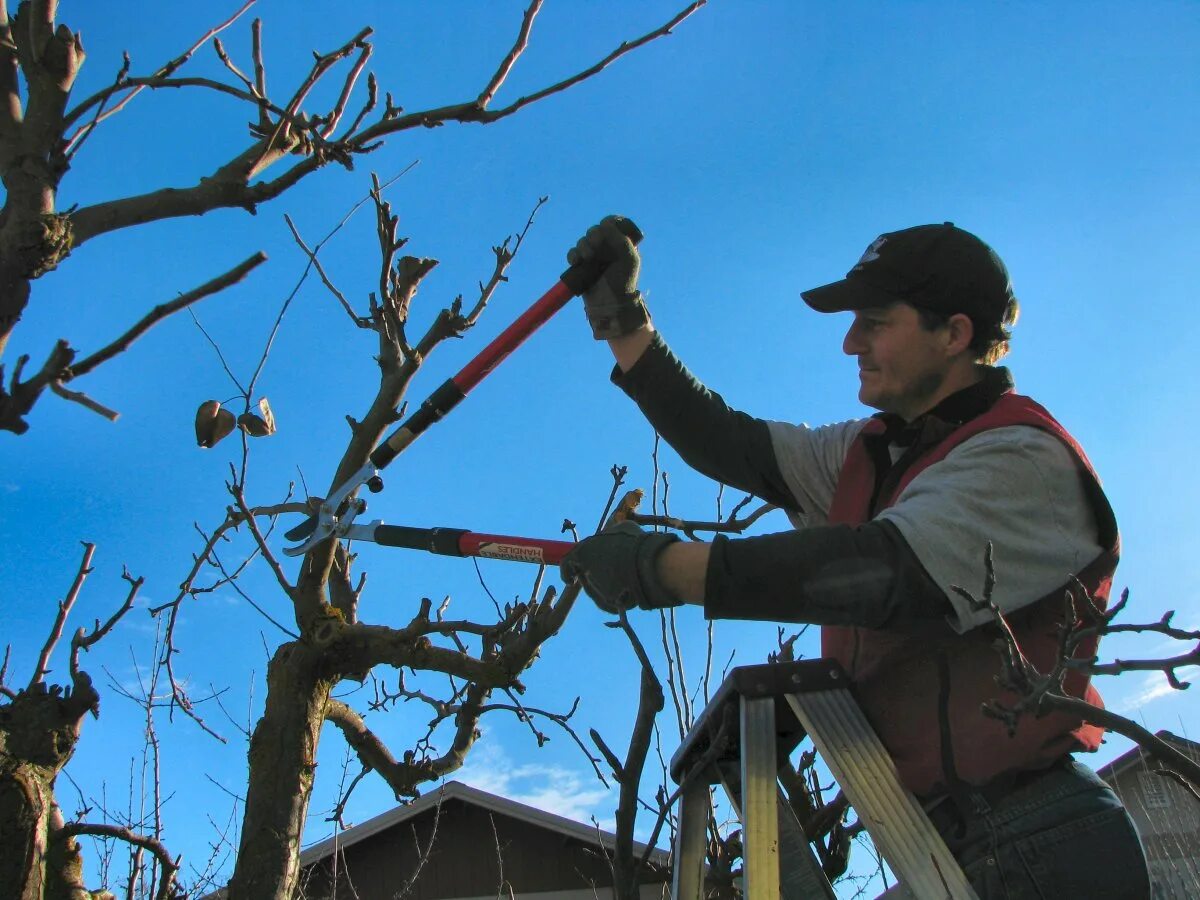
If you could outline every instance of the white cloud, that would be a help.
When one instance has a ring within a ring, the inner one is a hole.
[[[1123,699],[1117,706],[1118,711],[1126,713],[1139,709],[1158,699],[1178,693],[1170,684],[1162,672],[1150,672],[1143,676],[1140,687],[1134,689],[1133,693]],[[1200,666],[1189,666],[1176,670],[1178,679],[1185,682],[1194,680],[1200,676]]]
[[[454,778],[481,790],[589,825],[593,817],[601,821],[602,828],[612,817],[611,802],[607,791],[590,770],[577,770],[558,765],[515,761],[494,742],[484,741],[477,744],[467,762]],[[603,808],[598,806],[607,800]]]

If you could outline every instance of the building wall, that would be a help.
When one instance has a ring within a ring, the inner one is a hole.
[[[1156,774],[1153,766],[1144,759],[1122,770],[1110,783],[1133,819],[1145,847],[1150,870],[1155,900],[1183,900],[1200,896],[1200,803],[1173,779]]]
[[[338,856],[337,894],[332,890],[332,863],[327,859],[307,870],[302,900],[329,900],[356,897],[360,900],[390,900],[407,887],[406,900],[441,900],[512,895],[516,897],[567,898],[570,892],[600,888],[611,888],[612,879],[608,863],[598,849],[572,837],[450,798],[437,807],[352,845]],[[663,883],[667,877],[661,873],[647,881]],[[652,898],[661,895],[655,888]]]

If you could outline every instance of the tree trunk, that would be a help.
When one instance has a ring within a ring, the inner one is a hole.
[[[0,896],[17,900],[42,900],[46,877],[45,864],[49,829],[50,811],[53,807],[53,774],[26,762],[12,760],[5,753],[0,759],[0,848]]]
[[[44,891],[44,900],[93,900],[98,896],[112,896],[103,892],[98,895],[88,890],[84,884],[82,851],[79,842],[73,837],[64,838],[61,834],[55,835],[64,825],[59,807],[55,806],[51,811]]]
[[[250,775],[243,828],[236,867],[228,888],[228,900],[290,900],[298,884],[300,843],[315,773],[315,761],[320,733],[334,681],[321,677],[320,653],[299,640],[280,646],[269,665],[266,709],[252,736],[249,754]]]
[[[32,209],[23,208],[12,194],[11,178],[4,180],[9,193],[0,227],[0,358],[4,353],[11,333],[24,311],[30,295],[30,281],[55,268],[59,262],[69,254],[72,243],[71,223],[69,217],[53,215],[53,195],[47,190],[33,191],[42,202],[29,202]]]
[[[68,872],[55,873],[49,868],[57,863],[69,864],[73,856],[49,845],[61,822],[53,793],[56,776],[71,758],[78,740],[83,717],[99,700],[86,673],[78,673],[73,691],[38,683],[19,693],[10,703],[0,707],[0,896],[8,900],[41,900],[45,897],[69,897],[68,887],[79,881]]]

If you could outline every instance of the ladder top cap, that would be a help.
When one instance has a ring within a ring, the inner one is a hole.
[[[705,711],[718,705],[718,701],[728,702],[728,696],[735,695],[749,699],[761,699],[769,697],[780,697],[790,694],[844,688],[849,685],[849,680],[843,668],[835,659],[829,658],[782,663],[772,663],[742,666],[732,669]]]
[[[672,758],[670,766],[672,776],[678,784],[698,759],[736,758],[739,710],[742,700],[776,699],[776,735],[781,753],[789,753],[804,738],[804,731],[783,698],[789,695],[848,689],[851,682],[842,668],[834,659],[817,659],[794,662],[761,664],[736,667],[731,671],[695,722]],[[718,738],[729,745],[708,750]]]

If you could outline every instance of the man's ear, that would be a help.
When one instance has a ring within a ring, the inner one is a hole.
[[[950,316],[946,323],[946,329],[948,337],[947,351],[949,355],[957,355],[968,350],[974,335],[974,326],[972,321],[966,314],[958,313]]]

